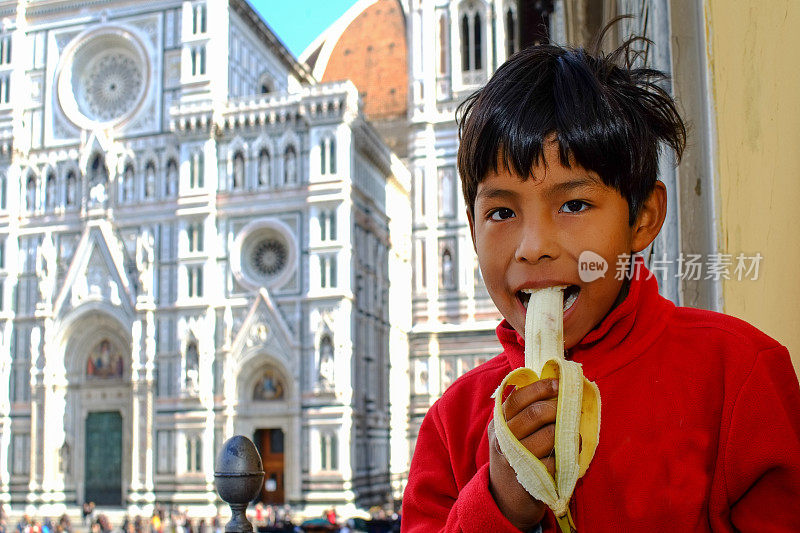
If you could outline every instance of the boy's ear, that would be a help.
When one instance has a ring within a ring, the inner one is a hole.
[[[477,253],[476,241],[475,236],[474,221],[471,209],[467,206],[466,211],[467,217],[470,229],[471,236],[473,244],[473,247],[476,253]]]
[[[655,239],[663,225],[666,216],[667,204],[667,194],[665,185],[662,181],[656,180],[654,188],[642,205],[636,220],[632,228],[632,252],[639,252],[643,250]]]

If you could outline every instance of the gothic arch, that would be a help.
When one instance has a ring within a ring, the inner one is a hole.
[[[131,352],[129,348],[132,344],[131,332],[131,319],[123,314],[118,309],[105,302],[89,302],[74,310],[61,321],[59,332],[55,346],[63,348],[66,377],[70,384],[81,384],[87,381],[87,365],[90,353],[103,339],[107,339],[122,351],[123,363],[122,380],[130,380],[131,371]]]
[[[164,198],[174,198],[179,194],[180,186],[180,163],[181,159],[179,150],[175,147],[171,146],[166,149],[163,156],[164,161],[163,170],[161,174],[161,186],[160,190]],[[170,173],[174,170],[170,169],[173,163],[175,165],[174,169],[175,175],[171,177]]]
[[[254,349],[243,357],[239,366],[236,382],[237,386],[236,397],[240,406],[256,403],[260,404],[264,401],[270,401],[281,404],[294,400],[297,395],[297,386],[293,377],[282,361],[261,349]],[[278,381],[282,390],[279,398],[270,399],[270,398],[259,399],[254,395],[256,386],[269,373],[276,379],[275,387],[278,388]]]
[[[21,181],[22,190],[21,191],[21,197],[23,200],[23,211],[27,213],[35,213],[39,208],[39,200],[41,196],[39,189],[40,187],[40,176],[34,167],[30,166],[26,166],[22,173],[23,178]]]
[[[255,139],[250,143],[251,149],[250,158],[257,158],[262,149],[266,149],[272,157],[275,152],[275,146],[272,138],[266,134],[262,133]]]
[[[246,188],[248,171],[248,163],[251,159],[248,144],[244,139],[237,135],[227,146],[225,157],[225,171],[224,182],[226,191],[243,190]],[[236,189],[234,187],[234,173],[235,159],[238,154],[242,154],[244,166],[242,181]]]
[[[69,161],[65,167],[61,176],[63,196],[62,197],[62,205],[66,208],[76,208],[80,203],[80,199],[82,195],[82,175],[80,165],[75,161]],[[70,183],[71,178],[74,182]]]
[[[59,201],[60,197],[59,190],[59,181],[57,172],[55,166],[47,162],[43,167],[41,173],[40,193],[42,198],[41,205],[42,209],[50,213],[59,206]]]
[[[274,157],[279,158],[279,162],[276,181],[281,185],[297,185],[303,183],[304,179],[302,170],[303,166],[302,157],[303,152],[299,138],[292,130],[284,134],[278,143],[279,148]],[[294,161],[294,167],[293,171],[287,167],[293,157]],[[290,179],[293,173],[294,179]]]
[[[270,71],[264,71],[259,75],[255,93],[261,95],[267,95],[274,92],[276,90],[276,86],[274,77]]]

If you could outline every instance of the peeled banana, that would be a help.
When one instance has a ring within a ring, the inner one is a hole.
[[[563,285],[531,291],[526,315],[525,334],[525,366],[508,374],[493,395],[495,401],[494,414],[496,435],[500,448],[514,470],[521,485],[536,499],[546,504],[554,513],[563,533],[574,532],[575,528],[569,509],[569,502],[578,478],[584,475],[592,459],[599,440],[600,420],[600,396],[598,387],[583,376],[581,364],[564,359],[563,324]],[[541,379],[558,378],[559,382],[555,428],[555,478],[551,476],[542,462],[516,439],[509,429],[503,413],[503,392],[507,386],[524,387]]]

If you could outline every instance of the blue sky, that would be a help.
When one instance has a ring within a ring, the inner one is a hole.
[[[357,1],[355,0],[248,0],[283,42],[296,57],[324,30]]]

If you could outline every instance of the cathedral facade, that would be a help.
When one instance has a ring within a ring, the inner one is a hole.
[[[0,502],[48,515],[85,501],[147,513],[157,501],[213,512],[217,501],[213,485],[214,457],[225,438],[242,433],[255,441],[267,471],[260,501],[306,508],[365,507],[390,501],[390,381],[403,375],[408,349],[403,311],[410,317],[410,245],[407,173],[363,115],[357,89],[350,82],[318,83],[307,67],[296,61],[246,1],[162,0],[156,2],[44,0],[0,3],[0,368]]]

